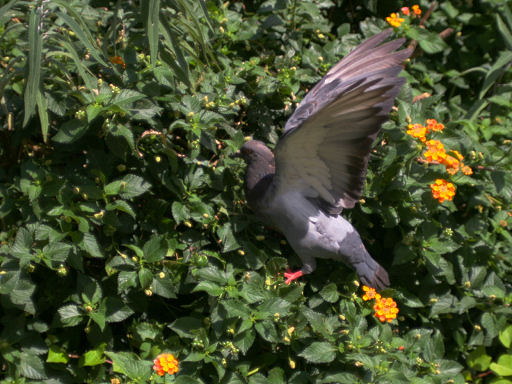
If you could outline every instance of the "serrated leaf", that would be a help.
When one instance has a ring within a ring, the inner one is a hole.
[[[39,380],[46,379],[47,377],[44,364],[41,358],[32,353],[26,352],[22,352],[20,355],[19,368],[21,375],[27,378],[32,379]]]
[[[303,350],[299,355],[299,356],[303,357],[308,361],[312,363],[328,363],[332,362],[335,358],[337,349],[331,344],[327,342],[313,342]]]
[[[97,241],[95,236],[93,234],[89,233],[85,233],[84,232],[82,241],[80,243],[80,247],[89,254],[89,256],[96,258],[104,258],[104,256]]]
[[[339,296],[339,294],[337,290],[337,287],[335,283],[331,283],[322,288],[322,289],[319,293],[322,298],[326,301],[330,303],[334,303],[338,300]]]
[[[76,141],[82,137],[86,133],[88,129],[88,125],[83,121],[77,119],[73,119],[66,122],[61,125],[59,130],[52,138],[52,140],[58,143],[65,144],[70,144]]]
[[[117,372],[125,375],[136,382],[147,382],[151,376],[153,362],[149,360],[140,360],[135,354],[128,352],[104,352],[112,361],[112,368],[114,372]]]
[[[175,332],[181,337],[188,338],[193,338],[197,336],[202,328],[203,328],[203,324],[201,320],[197,318],[191,317],[183,317],[176,320],[167,327],[171,328]]]
[[[119,322],[123,321],[130,317],[134,312],[131,308],[126,305],[120,298],[110,296],[106,298],[106,322],[110,323]]]
[[[167,245],[163,238],[159,236],[154,236],[144,244],[143,249],[144,261],[150,263],[154,263],[162,260],[165,258],[167,251]]]
[[[126,199],[130,199],[141,195],[148,191],[151,187],[151,184],[146,181],[141,177],[133,174],[128,174],[121,180],[126,184],[122,184],[120,188],[120,196]]]

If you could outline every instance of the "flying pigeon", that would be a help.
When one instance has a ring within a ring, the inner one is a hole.
[[[374,260],[366,249],[357,231],[341,214],[343,208],[352,208],[359,200],[363,189],[371,146],[388,114],[405,79],[398,76],[402,69],[402,64],[412,53],[410,49],[396,50],[402,46],[404,38],[382,43],[392,32],[388,29],[368,39],[330,69],[326,75],[305,97],[285,125],[284,132],[275,147],[275,155],[262,141],[252,140],[245,143],[236,155],[248,162],[245,178],[245,191],[248,204],[264,223],[279,229],[302,261],[303,267],[295,272],[288,271],[284,274],[287,284],[303,275],[313,272],[316,267],[315,257],[341,261],[355,269],[363,283],[380,290],[390,285],[386,270]]]

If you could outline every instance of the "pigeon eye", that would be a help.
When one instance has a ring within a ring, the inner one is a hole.
[[[248,154],[252,154],[253,151],[249,149],[245,149],[245,153]]]

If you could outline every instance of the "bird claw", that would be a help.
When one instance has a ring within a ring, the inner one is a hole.
[[[285,284],[289,285],[292,281],[302,276],[303,276],[303,272],[300,270],[293,272],[289,269],[284,273],[284,275],[285,279],[286,277]]]

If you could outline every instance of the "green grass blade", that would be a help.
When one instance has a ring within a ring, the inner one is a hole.
[[[47,107],[47,101],[40,90],[37,91],[36,99],[41,127],[41,131],[43,136],[43,142],[47,142],[48,133],[49,125],[49,121]]]
[[[159,30],[160,20],[159,22],[160,4],[160,0],[150,0],[149,3],[148,15],[147,24],[147,30],[148,38],[150,53],[150,58],[152,67],[155,68],[158,54]]]
[[[505,43],[508,49],[512,50],[512,34],[510,30],[500,16],[497,13],[496,17],[497,27],[503,38]]]
[[[29,18],[29,51],[26,69],[28,74],[24,95],[24,107],[25,105],[23,125],[24,127],[35,112],[37,93],[39,89],[41,66],[42,50],[42,35],[39,30],[39,26],[41,18],[35,7],[31,12]]]
[[[486,76],[481,90],[479,96],[480,101],[503,73],[506,69],[508,65],[512,62],[512,51],[505,51],[501,52],[499,57],[489,70]]]
[[[84,83],[89,90],[96,88],[97,84],[97,79],[92,75],[87,67],[83,63],[80,59],[77,52],[74,48],[73,44],[66,41],[61,41],[61,43],[68,52],[75,63],[78,72]]]

